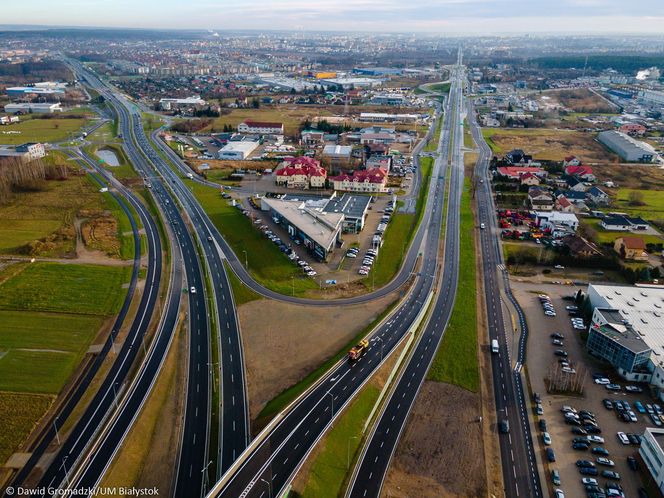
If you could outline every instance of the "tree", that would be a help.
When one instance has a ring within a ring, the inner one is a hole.
[[[628,196],[629,204],[629,205],[634,206],[642,206],[646,204],[643,200],[643,196],[642,192],[634,190],[634,191],[629,192]]]

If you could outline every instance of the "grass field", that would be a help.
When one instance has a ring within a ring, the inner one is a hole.
[[[92,265],[73,265],[42,262],[25,264],[21,272],[0,284],[0,310],[46,311],[64,313],[75,313],[91,315],[111,315],[119,310],[125,293],[116,292],[124,282],[128,282],[131,269],[127,267],[119,267]]]
[[[0,392],[0,412],[2,416],[0,435],[0,466],[5,463],[7,459],[28,436],[36,423],[48,410],[53,400],[53,396],[15,393]]]
[[[521,148],[538,160],[545,160],[562,161],[566,156],[575,155],[588,162],[610,162],[616,160],[617,156],[607,150],[600,144],[594,140],[594,134],[572,130],[552,129],[544,128],[510,129],[482,128],[482,132],[488,144],[496,155],[502,155],[516,148]]]
[[[415,213],[403,213],[398,211],[392,218],[385,233],[384,242],[375,264],[372,269],[372,274],[363,280],[366,286],[378,288],[389,283],[400,268],[404,255],[415,233],[423,215],[423,208],[426,201],[433,164],[433,158],[423,157],[420,161],[420,165],[422,177],[422,183],[417,201]]]
[[[22,121],[16,124],[4,126],[0,130],[0,144],[13,145],[21,144],[27,142],[55,142],[67,140],[86,123],[85,119],[56,119],[33,119]],[[17,131],[21,133],[9,133]]]
[[[320,451],[316,456],[311,467],[306,485],[302,494],[302,498],[335,498],[339,496],[347,473],[348,459],[352,461],[353,457],[359,449],[361,442],[361,433],[363,426],[379,396],[380,390],[372,385],[366,385],[349,405],[325,437]]]
[[[212,220],[214,224],[241,260],[246,252],[249,270],[254,278],[266,287],[285,294],[303,295],[306,291],[318,288],[317,282],[306,276],[272,243],[266,238],[252,224],[251,220],[220,196],[220,191],[216,188],[198,185],[192,181],[186,180],[187,184]]]
[[[429,152],[433,152],[437,150],[441,132],[443,120],[441,117],[438,122],[433,136],[424,149],[424,151]]]
[[[631,214],[641,216],[649,220],[660,219],[664,219],[664,194],[661,189],[648,190],[642,189],[637,189],[619,188],[617,198],[611,207],[613,210],[629,212]],[[642,201],[646,204],[643,206],[631,206],[629,203],[630,193],[637,192],[642,196]]]
[[[138,175],[131,165],[123,150],[120,145],[111,144],[107,144],[99,149],[107,149],[114,153],[118,160],[119,166],[104,165],[107,170],[112,173],[115,177],[120,179],[133,178],[137,178]]]
[[[458,288],[455,303],[450,321],[428,375],[429,380],[454,384],[476,393],[479,388],[479,370],[477,356],[477,301],[474,228],[475,224],[471,208],[470,187],[470,179],[465,179],[461,202],[460,221],[460,244]]]

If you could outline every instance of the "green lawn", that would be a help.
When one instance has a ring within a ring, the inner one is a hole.
[[[188,187],[193,190],[194,194],[213,222],[240,260],[244,262],[244,251],[246,251],[249,270],[254,278],[264,286],[284,294],[291,294],[302,295],[309,290],[317,289],[318,285],[314,280],[304,275],[295,264],[291,261],[253,225],[250,218],[245,216],[236,208],[230,205],[227,200],[222,198],[218,189],[196,184],[192,181],[186,180]]]
[[[33,429],[36,423],[48,410],[54,398],[49,395],[40,395],[0,392],[0,412],[2,416],[0,420],[0,465],[4,464],[9,457],[28,436]]]
[[[377,387],[370,385],[366,385],[338,419],[325,437],[321,442],[321,449],[314,459],[308,474],[306,484],[302,494],[303,498],[337,498],[342,491],[348,469],[348,460],[352,463],[355,455],[360,448],[363,427],[373,408],[381,391]]]
[[[612,204],[611,209],[615,211],[624,211],[636,216],[641,216],[648,220],[660,219],[664,219],[664,194],[661,190],[653,190],[633,189],[621,188],[618,192],[617,200]],[[643,206],[631,206],[629,203],[629,197],[632,192],[638,192],[642,197],[642,201],[646,204]]]
[[[31,119],[22,121],[16,124],[4,126],[0,129],[0,144],[11,145],[15,145],[27,142],[55,142],[67,140],[86,123],[85,119],[56,119]],[[21,133],[9,133],[18,131]]]
[[[118,311],[124,298],[124,292],[119,292],[121,285],[128,281],[131,269],[127,267],[120,267],[38,262],[31,264],[26,264],[20,273],[0,284],[0,310],[44,311],[66,313],[76,313],[92,315],[110,315]]]
[[[252,290],[239,280],[226,261],[224,261],[227,275],[232,288],[233,296],[236,306],[238,306],[255,300],[262,299],[262,296]]]
[[[635,232],[610,231],[603,229],[600,225],[600,220],[590,219],[592,220],[582,220],[581,224],[591,227],[595,232],[595,239],[598,244],[613,244],[617,238],[628,236],[636,236],[643,239],[645,243],[660,244],[664,242],[663,238],[656,235],[642,234]]]
[[[433,152],[437,151],[439,142],[442,125],[443,120],[441,116],[438,122],[433,136],[424,149],[424,151],[429,152]]]
[[[71,373],[77,365],[77,357],[74,353],[45,351],[9,350],[0,360],[0,391],[8,391],[57,394],[69,377]]]
[[[450,321],[428,375],[429,380],[451,383],[477,393],[479,387],[479,371],[477,355],[477,301],[475,257],[474,220],[471,208],[470,187],[470,179],[465,179],[461,203],[460,222],[460,244],[458,288],[455,303]]]

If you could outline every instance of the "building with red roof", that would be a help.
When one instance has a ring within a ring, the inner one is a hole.
[[[261,122],[248,119],[238,125],[238,132],[243,133],[255,134],[270,135],[284,135],[284,127],[283,123],[273,122]]]
[[[542,179],[547,177],[547,172],[543,169],[538,167],[526,166],[510,166],[506,167],[500,167],[496,170],[498,175],[508,179],[515,180],[520,180],[521,177],[527,173],[533,174]]]
[[[333,189],[343,191],[362,192],[377,193],[387,191],[386,187],[388,175],[386,171],[380,168],[368,168],[370,169],[354,171],[352,174],[344,174],[334,177],[330,177],[330,181],[333,182]]]
[[[300,156],[298,157],[289,157],[285,159],[275,173],[275,176],[277,185],[284,185],[288,188],[299,188],[303,189],[316,188],[324,188],[327,177],[326,169],[321,166],[319,161],[309,157]]]
[[[584,165],[569,165],[565,167],[565,173],[569,176],[575,177],[581,180],[586,181],[595,181],[596,179],[593,173],[592,167]]]

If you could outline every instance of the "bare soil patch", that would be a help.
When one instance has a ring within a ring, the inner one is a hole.
[[[324,308],[315,308],[265,300],[253,301],[240,306],[238,312],[242,330],[251,420],[255,418],[265,404],[285,389],[295,384],[330,357],[336,353],[364,327],[372,321],[397,297],[395,293],[374,301],[359,305]]]
[[[487,496],[482,427],[478,420],[480,413],[480,396],[453,385],[427,381],[422,386],[388,472],[381,496],[394,498],[431,497],[483,497]]]

